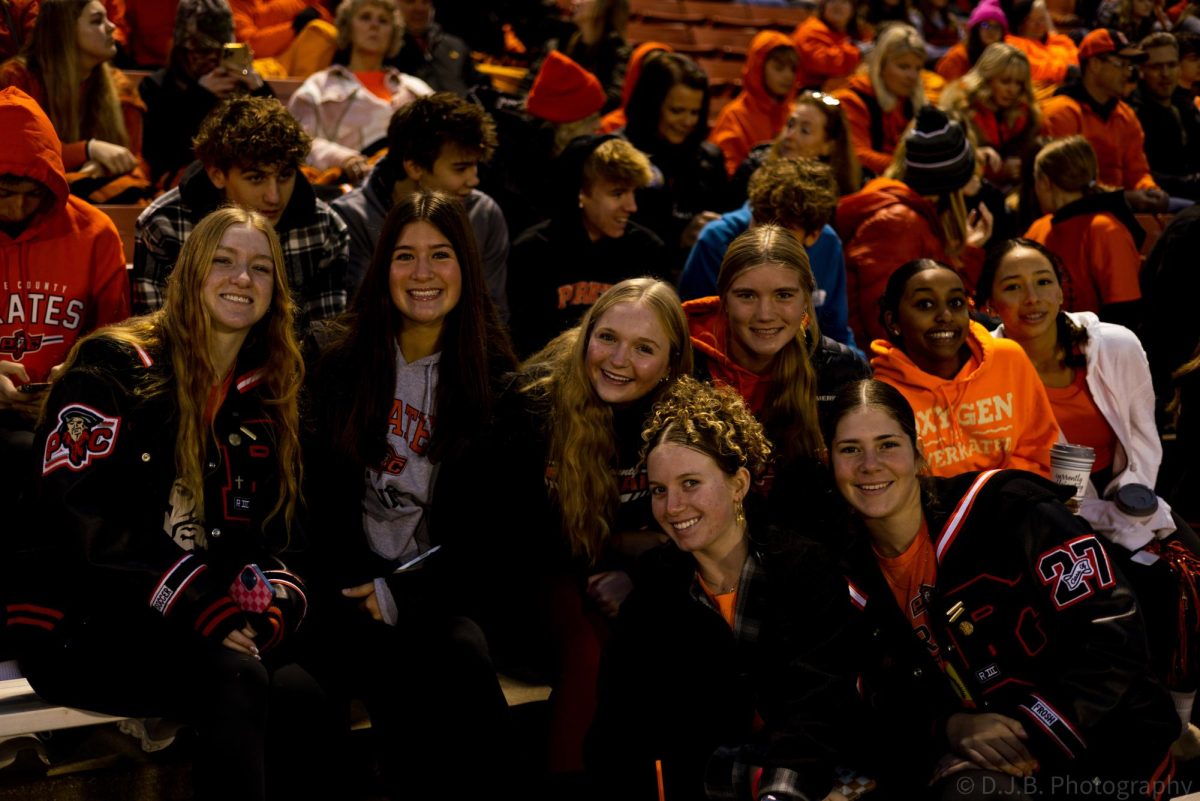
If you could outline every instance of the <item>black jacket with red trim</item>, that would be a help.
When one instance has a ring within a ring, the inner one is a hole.
[[[146,389],[160,380],[172,381],[169,357],[103,337],[85,340],[71,369],[53,387],[35,436],[34,451],[39,478],[32,502],[37,531],[28,531],[7,603],[7,631],[21,648],[68,636],[72,627],[94,617],[123,620],[134,626],[147,615],[159,615],[215,641],[248,623],[257,631],[260,650],[272,647],[298,626],[306,610],[305,586],[276,556],[289,541],[280,513],[267,521],[278,494],[275,426],[258,391],[262,371],[242,368],[262,362],[244,358],[214,419],[204,474],[204,510],[197,513],[191,494],[176,486],[175,444],[178,415],[172,390],[147,397]],[[250,563],[260,567],[274,594],[258,611],[231,592],[234,581]]]
[[[920,641],[897,604],[865,536],[852,548],[848,572],[852,602],[860,611],[867,651],[861,688],[875,716],[879,773],[893,783],[925,788],[937,760],[949,750],[944,735],[945,720],[954,712],[995,712],[1021,721],[1042,774],[1165,782],[1172,778],[1174,766],[1167,749],[1179,733],[1179,722],[1169,695],[1150,672],[1143,624],[1135,597],[1098,537],[1060,502],[1070,492],[1030,472],[1006,469],[932,480],[934,501],[924,508],[938,563],[937,583],[923,597],[937,653]]]

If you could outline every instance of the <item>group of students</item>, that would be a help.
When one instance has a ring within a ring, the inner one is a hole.
[[[233,78],[212,57],[235,23],[224,2],[180,2],[178,56],[148,91],[170,92],[196,125],[189,157],[175,136],[174,184],[139,216],[133,270],[127,279],[116,229],[78,194],[102,190],[80,178],[115,175],[104,160],[138,154],[95,129],[63,127],[49,68],[9,62],[33,80],[0,91],[0,120],[23,133],[0,153],[0,255],[8,300],[0,333],[0,442],[7,487],[23,490],[3,563],[4,643],[47,701],[126,716],[170,716],[195,726],[197,798],[338,797],[352,698],[366,703],[383,783],[393,797],[523,792],[549,774],[547,792],[636,798],[844,798],[846,771],[870,778],[876,798],[1018,798],[1118,784],[1140,798],[1169,797],[1178,758],[1195,757],[1196,624],[1193,596],[1200,545],[1171,497],[1155,495],[1162,455],[1151,367],[1137,335],[1139,259],[1130,202],[1158,204],[1154,178],[1091,143],[1089,129],[1034,150],[1031,133],[1060,106],[1130,123],[1120,100],[1083,97],[1142,56],[1107,28],[1082,37],[1081,87],[1038,110],[1025,48],[992,42],[938,108],[924,103],[930,51],[902,9],[829,0],[795,34],[828,39],[829,54],[769,32],[754,40],[743,97],[707,136],[708,80],[693,60],[664,48],[640,48],[625,75],[624,97],[557,51],[546,57],[522,105],[481,106],[388,68],[401,32],[392,0],[348,0],[330,24],[348,61],[315,73],[286,109],[261,90],[255,67]],[[112,28],[99,1],[45,0],[38,26],[71,23],[76,75],[107,85]],[[496,669],[550,683],[548,748],[532,767],[516,745]],[[582,10],[564,49],[603,62],[617,46],[608,3]],[[1080,499],[1050,481],[1050,448],[1060,440],[1094,449],[1091,481]],[[511,161],[530,132],[548,133],[554,169]],[[1002,194],[1023,189],[1041,212],[1018,238]],[[362,184],[326,205],[303,165]],[[609,109],[623,117],[609,133],[577,136],[579,120]],[[1196,355],[1173,349],[1184,381],[1200,374]],[[932,2],[922,16],[953,28],[953,14]],[[833,95],[798,87],[842,79]],[[1123,176],[1106,192],[1105,163]],[[535,208],[543,222],[512,231]]]

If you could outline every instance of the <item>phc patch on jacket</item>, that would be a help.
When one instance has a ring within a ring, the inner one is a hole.
[[[112,453],[120,426],[120,418],[108,416],[97,410],[82,404],[73,403],[58,411],[56,428],[47,439],[43,462],[42,475],[46,476],[63,467],[78,472],[88,467],[93,462],[107,457]]]

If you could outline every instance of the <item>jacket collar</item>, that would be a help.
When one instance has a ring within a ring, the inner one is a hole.
[[[1081,80],[1077,82],[1060,88],[1055,94],[1069,97],[1092,109],[1105,123],[1121,101],[1120,98],[1114,98],[1105,103],[1099,103],[1087,91]]]

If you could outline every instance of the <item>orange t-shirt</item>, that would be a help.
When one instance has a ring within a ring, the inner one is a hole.
[[[926,594],[936,585],[937,569],[936,554],[929,535],[927,522],[922,518],[921,527],[916,537],[905,552],[895,557],[886,557],[875,551],[876,559],[898,605],[911,624],[916,635],[927,647],[931,656],[941,662],[940,651],[928,621]]]
[[[1075,369],[1072,383],[1062,388],[1046,387],[1046,392],[1058,423],[1069,443],[1092,447],[1097,454],[1092,468],[1093,472],[1108,468],[1112,465],[1116,439],[1115,434],[1095,403],[1086,382],[1085,369]]]
[[[363,71],[354,73],[356,77],[364,87],[374,95],[385,101],[390,101],[392,96],[387,86],[385,78],[386,73],[380,69],[375,71]]]
[[[715,594],[701,576],[697,575],[702,589],[709,598],[717,607],[722,617],[732,629],[734,622],[737,598],[737,593],[736,589],[726,593]]]
[[[225,377],[220,385],[215,385],[210,388],[205,410],[205,420],[206,424],[211,425],[217,412],[223,403],[232,384],[234,371],[230,370]]]

